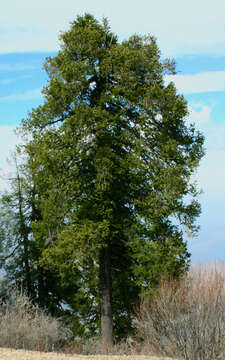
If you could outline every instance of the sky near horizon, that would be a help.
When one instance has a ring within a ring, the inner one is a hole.
[[[100,20],[104,17],[108,18],[113,32],[122,40],[135,33],[143,35],[150,34],[155,36],[163,57],[169,57],[174,58],[177,64],[177,75],[166,77],[165,82],[174,81],[177,88],[178,93],[183,94],[188,102],[189,110],[189,117],[187,121],[195,122],[196,128],[202,131],[205,136],[206,155],[202,160],[196,176],[199,188],[203,190],[200,200],[202,207],[202,213],[198,221],[201,227],[198,237],[188,240],[188,245],[194,261],[202,262],[219,258],[225,261],[225,149],[225,2],[221,0],[177,1],[179,0],[163,1],[141,0],[132,2],[113,0],[104,1],[100,0],[85,0],[78,2],[70,0],[40,0],[36,2],[25,0],[9,0],[1,5],[0,18],[0,175],[6,175],[10,168],[6,161],[15,146],[17,139],[13,131],[32,108],[37,106],[42,102],[41,91],[47,80],[47,76],[42,68],[43,62],[47,56],[54,56],[59,48],[58,34],[69,28],[69,23],[75,19],[78,14],[91,13]]]

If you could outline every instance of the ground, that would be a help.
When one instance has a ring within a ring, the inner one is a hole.
[[[2,348],[0,348],[0,359],[3,360],[90,360],[88,359],[96,360],[132,360],[173,360],[169,358],[142,356],[109,356],[99,355],[95,356],[73,355],[68,355],[57,353],[47,353],[31,351],[17,350]]]

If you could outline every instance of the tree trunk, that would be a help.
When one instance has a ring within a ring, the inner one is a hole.
[[[41,308],[43,308],[45,304],[46,306],[47,297],[45,295],[44,281],[43,270],[40,266],[37,267],[38,281],[38,302]]]
[[[25,273],[25,282],[27,289],[27,294],[30,299],[33,295],[31,279],[30,269],[29,260],[28,242],[28,239],[25,233],[24,235],[23,243],[24,247],[24,255]]]
[[[112,295],[111,297],[112,290],[111,269],[110,256],[110,252],[109,245],[100,249],[99,262],[99,276],[100,298],[101,320],[101,325],[102,345],[103,349],[106,354],[111,347],[112,347],[113,343],[113,328],[112,305]]]

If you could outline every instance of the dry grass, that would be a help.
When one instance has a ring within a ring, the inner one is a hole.
[[[42,353],[33,351],[17,350],[12,350],[4,348],[0,348],[0,359],[3,360],[87,360],[91,359],[96,360],[169,360],[172,358],[164,358],[144,356],[109,356],[99,355],[95,356],[87,355],[89,356],[79,355],[68,355],[57,353]]]
[[[142,345],[142,349],[146,348],[148,353],[152,353],[167,356],[174,356],[180,359],[191,360],[225,360],[225,268],[221,269],[214,267],[194,267],[188,276],[179,281],[162,281],[158,290],[151,299],[143,301],[137,321],[137,326],[139,334],[143,341]]]
[[[172,358],[190,360],[225,360],[225,266],[219,268],[205,265],[193,268],[189,274],[180,281],[162,281],[158,289],[150,299],[145,299],[140,307],[136,322],[137,332],[135,338],[128,338],[122,343],[115,344],[107,355],[103,354],[100,339],[81,340],[68,340],[67,331],[58,320],[50,317],[45,313],[32,305],[26,297],[19,297],[14,304],[0,304],[0,360],[86,360],[90,359],[101,360],[168,360]],[[49,352],[53,350],[59,353]],[[152,355],[162,356],[157,357]]]
[[[42,310],[32,304],[28,298],[22,295],[20,295],[13,304],[5,303],[0,304],[0,347],[3,348],[26,349],[26,350],[47,351],[58,350],[64,342],[67,332],[60,322],[60,321],[49,316]]]

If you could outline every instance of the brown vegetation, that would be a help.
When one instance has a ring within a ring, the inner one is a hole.
[[[51,351],[60,347],[65,340],[67,332],[59,320],[54,319],[48,315],[42,310],[32,304],[30,300],[25,296],[21,295],[15,299],[14,303],[2,303],[0,306],[0,348],[8,348],[32,350],[43,351]]]
[[[144,299],[140,307],[135,321],[136,329],[136,334],[134,338],[128,337],[126,341],[115,345],[111,348],[108,356],[104,355],[100,339],[92,339],[88,340],[78,339],[69,342],[68,332],[59,320],[53,319],[33,305],[25,296],[19,296],[13,304],[0,304],[1,315],[0,320],[0,359],[19,360],[45,360],[64,359],[71,360],[91,358],[105,360],[113,356],[113,360],[126,359],[147,359],[151,360],[175,358],[189,360],[225,360],[225,267],[207,266],[194,266],[189,274],[179,281],[169,280],[163,280],[151,296]],[[162,356],[158,359],[152,355]],[[38,350],[32,352],[26,350]],[[48,351],[58,351],[56,353]]]
[[[219,360],[225,359],[225,267],[219,268],[215,267],[195,266],[188,275],[180,281],[172,281],[166,280],[162,281],[157,291],[152,298],[143,300],[136,322],[139,336],[142,340],[144,349],[150,350],[162,355],[173,356],[181,359],[192,360]]]
[[[97,360],[171,360],[168,358],[151,357],[145,356],[128,356],[130,357],[124,356],[106,356],[102,355],[94,356],[88,356],[68,355],[57,353],[43,353],[32,351],[18,350],[2,349],[4,348],[0,349],[0,359],[3,360],[86,360],[90,359]]]

